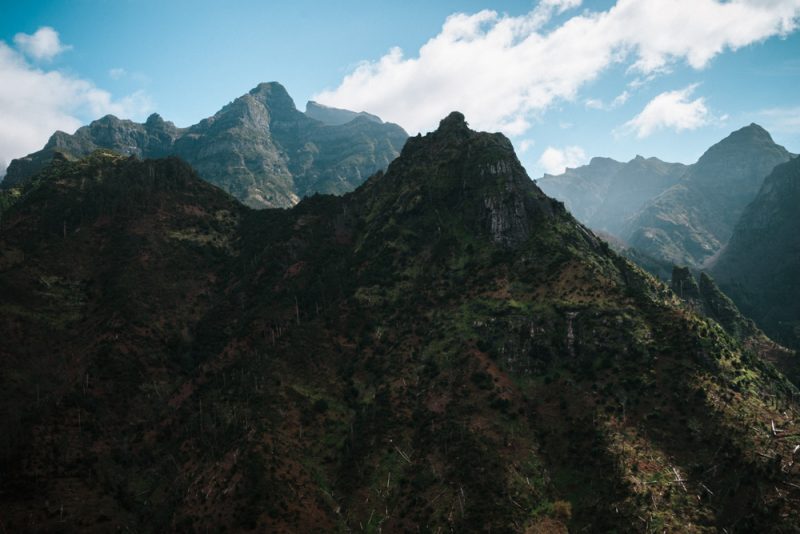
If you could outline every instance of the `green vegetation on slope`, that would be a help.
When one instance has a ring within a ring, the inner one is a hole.
[[[0,504],[6,529],[157,530],[219,529],[271,531],[447,531],[562,532],[566,529],[627,532],[794,531],[799,522],[800,482],[792,454],[798,423],[796,389],[773,367],[710,320],[698,316],[665,286],[613,252],[528,179],[505,136],[472,132],[455,112],[433,134],[410,139],[398,160],[345,197],[314,195],[290,210],[247,210],[195,177],[189,168],[174,160],[143,162],[105,155],[64,166],[5,214],[0,250],[18,258],[0,269],[4,321],[0,326],[4,413],[11,413],[2,442]]]

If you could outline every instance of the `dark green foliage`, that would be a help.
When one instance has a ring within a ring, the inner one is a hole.
[[[400,158],[353,193],[340,197],[313,195],[290,210],[249,210],[202,181],[179,160],[140,161],[107,153],[48,167],[4,214],[0,266],[0,407],[6,416],[0,422],[0,511],[8,531],[81,529],[145,531],[236,530],[311,532],[387,531],[598,531],[727,529],[746,524],[752,531],[790,531],[797,523],[800,498],[789,463],[792,442],[771,437],[770,422],[794,433],[795,388],[774,368],[709,319],[702,318],[632,263],[614,253],[527,178],[505,136],[472,132],[455,112],[432,134],[410,140]],[[731,308],[715,297],[713,308],[723,322]],[[710,280],[700,279],[699,292],[715,296]],[[686,492],[675,483],[674,467],[686,478]]]

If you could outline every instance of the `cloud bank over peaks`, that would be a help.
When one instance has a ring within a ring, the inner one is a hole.
[[[57,32],[49,28],[41,28],[32,35],[18,34],[14,40],[20,49],[16,50],[0,40],[0,79],[4,81],[0,86],[0,126],[0,175],[4,174],[6,165],[13,159],[27,154],[41,148],[56,130],[71,132],[86,122],[107,114],[113,114],[123,118],[143,119],[153,106],[148,96],[140,90],[117,100],[109,92],[99,88],[90,81],[54,70],[41,69],[31,64],[26,58],[47,59],[69,48],[60,43]]]
[[[606,11],[596,12],[585,10],[555,25],[553,16],[579,6],[578,0],[545,0],[526,15],[510,16],[487,10],[472,14],[457,13],[448,17],[439,33],[424,44],[413,58],[396,47],[377,60],[361,62],[336,88],[313,95],[313,99],[328,106],[367,110],[404,127],[411,133],[430,130],[452,109],[462,110],[474,128],[522,135],[545,110],[559,101],[574,101],[582,87],[613,65],[627,65],[628,71],[642,78],[665,72],[675,63],[685,63],[695,69],[703,69],[716,55],[776,36],[787,35],[797,28],[800,11],[800,0],[620,0]]]

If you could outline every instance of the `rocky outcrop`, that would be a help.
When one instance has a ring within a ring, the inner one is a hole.
[[[688,267],[683,267],[675,266],[672,273],[671,288],[679,297],[685,300],[696,300],[700,299],[700,289],[693,275]]]
[[[528,219],[523,196],[516,186],[513,175],[513,162],[501,160],[489,164],[480,172],[483,176],[505,180],[505,186],[504,190],[496,194],[484,198],[484,203],[487,213],[488,228],[494,242],[507,246],[513,246],[526,240],[529,236]]]

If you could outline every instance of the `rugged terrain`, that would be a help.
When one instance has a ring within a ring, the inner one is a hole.
[[[213,116],[187,128],[179,128],[153,113],[143,125],[109,115],[77,130],[73,135],[57,131],[42,150],[11,162],[1,187],[11,188],[19,185],[45,167],[57,151],[71,158],[80,158],[99,148],[144,158],[158,158],[175,154],[190,163],[202,178],[224,189],[251,207],[291,207],[303,197],[317,192],[340,194],[351,191],[377,170],[384,169],[397,155],[408,135],[399,126],[383,122],[375,116],[309,104],[307,114],[298,111],[284,87],[276,82],[262,84],[225,106]]]
[[[622,237],[628,244],[651,256],[681,265],[702,266],[726,244],[737,221],[746,207],[755,197],[764,179],[776,165],[788,161],[792,155],[781,146],[775,144],[767,131],[754,123],[733,133],[707,150],[695,164],[689,167],[680,182],[653,199],[635,216],[628,221]]]
[[[409,139],[398,159],[345,197],[313,195],[290,210],[250,210],[199,178],[179,159],[144,161],[101,152],[75,163],[59,158],[5,201],[0,230],[0,400],[2,404],[0,516],[7,531],[214,530],[302,531],[687,532],[796,532],[800,519],[800,478],[793,454],[800,427],[796,388],[758,354],[607,246],[545,194],[526,175],[504,135],[472,132],[455,112],[434,133]]]
[[[800,348],[800,210],[800,159],[796,158],[775,168],[765,180],[755,200],[747,206],[735,227],[732,237],[711,268],[712,274],[745,314],[753,318],[772,338],[795,348]]]
[[[610,234],[632,252],[628,255],[662,275],[660,264],[675,264],[701,268],[726,244],[745,207],[755,198],[764,179],[776,165],[788,161],[792,156],[785,148],[774,143],[769,133],[758,125],[752,124],[733,133],[707,150],[696,163],[688,166],[663,162],[655,158],[636,158],[624,164],[607,158],[593,158],[589,165],[568,170],[562,175],[544,177],[537,182],[546,193],[562,201],[579,220],[596,231]]]
[[[668,163],[655,158],[637,157],[625,163],[608,158],[595,157],[586,165],[574,169],[570,168],[560,175],[546,175],[537,181],[537,185],[548,195],[563,201],[568,210],[580,221],[597,232],[604,232],[620,238],[627,220],[634,215],[650,201],[677,183],[688,167],[679,163]]]

